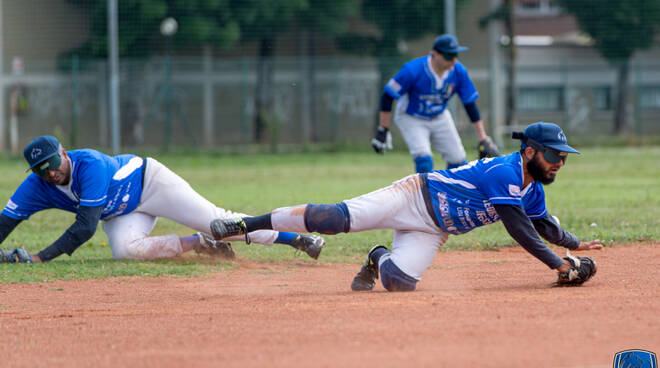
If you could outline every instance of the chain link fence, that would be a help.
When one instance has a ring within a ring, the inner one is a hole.
[[[156,45],[150,55],[120,57],[120,134],[122,147],[210,147],[255,144],[292,144],[319,143],[368,145],[375,128],[379,100],[383,84],[400,66],[401,62],[427,53],[434,32],[419,42],[395,45],[408,56],[389,57],[363,54],[355,56],[337,47],[334,39],[319,36],[304,38],[304,32],[290,31],[279,39],[276,55],[258,58],[259,42],[240,42],[236,48],[223,49],[201,46],[187,46],[179,39],[171,50],[166,39],[155,32],[142,42]],[[52,1],[27,0],[23,2],[0,1],[4,48],[1,81],[4,103],[3,148],[17,151],[36,135],[55,134],[71,148],[87,146],[109,147],[108,63],[105,58],[80,57],[76,52],[91,37],[90,24],[104,16],[96,14],[98,2]],[[575,137],[613,134],[614,103],[618,88],[615,69],[593,52],[590,57],[553,56],[551,61],[518,59],[517,78],[518,119],[521,124],[542,120],[558,122]],[[627,133],[643,137],[660,135],[660,62],[651,54],[633,59]],[[493,122],[491,93],[504,94],[506,85],[492,85],[494,72],[500,75],[499,81],[506,81],[506,60],[501,61],[497,70],[491,70],[483,50],[489,43],[479,41],[486,33],[464,20],[481,16],[485,1],[474,0],[459,8],[459,37],[468,40],[471,51],[461,57],[480,93],[479,107],[487,123]],[[260,137],[256,124],[260,69],[266,63],[272,72],[270,87],[271,104],[263,120],[265,126]],[[474,132],[460,104],[456,104],[454,114],[458,130],[469,144]],[[43,24],[34,29],[18,20]],[[153,20],[137,27],[158,26]],[[120,34],[125,15],[120,8]],[[352,27],[370,29],[362,23]],[[72,3],[89,4],[75,7]],[[44,52],[31,52],[32,47]]]

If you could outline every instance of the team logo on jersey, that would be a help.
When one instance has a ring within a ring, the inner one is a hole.
[[[453,95],[456,86],[452,83],[449,83],[442,87],[441,93],[444,99],[448,99]]]
[[[43,151],[39,148],[35,148],[37,147],[33,148],[30,154],[33,160],[40,156],[41,156],[42,152]]]
[[[656,354],[652,352],[643,350],[636,349],[632,349],[619,352],[615,354],[613,366],[615,368],[625,368],[629,367],[642,368],[658,368],[657,359]]]
[[[510,184],[509,184],[508,188],[509,192],[512,196],[518,197],[522,196],[521,195],[520,187],[516,185]]]

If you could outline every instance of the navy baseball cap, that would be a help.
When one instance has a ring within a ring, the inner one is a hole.
[[[433,45],[433,50],[434,50],[440,53],[446,53],[450,54],[468,50],[468,47],[460,46],[458,41],[456,37],[450,34],[445,34],[436,38]]]
[[[557,125],[553,123],[543,122],[536,122],[526,127],[523,133],[514,133],[513,138],[522,139],[521,149],[525,149],[528,145],[528,138],[540,144],[545,147],[548,147],[561,152],[575,153],[579,154],[581,153],[568,145],[566,137],[561,128]]]
[[[61,160],[59,153],[60,142],[55,137],[51,136],[40,136],[29,143],[24,150],[24,156],[30,167],[25,171],[33,170],[40,164],[48,160],[49,164],[48,167],[38,168],[42,171],[47,169],[54,170],[60,166]]]

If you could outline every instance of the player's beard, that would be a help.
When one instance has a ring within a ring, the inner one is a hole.
[[[526,167],[527,165],[527,170],[534,180],[540,182],[545,185],[550,184],[554,181],[556,176],[550,174],[550,170],[544,170],[541,162],[540,164],[540,159],[536,153],[532,160],[528,161]]]

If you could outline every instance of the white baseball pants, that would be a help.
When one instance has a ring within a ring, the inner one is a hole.
[[[436,226],[427,209],[421,192],[422,188],[421,178],[416,174],[405,177],[389,186],[355,198],[343,201],[347,205],[350,216],[350,232],[357,232],[376,229],[395,229],[391,253],[381,258],[380,263],[389,258],[406,274],[418,280],[431,264],[439,247],[445,243],[449,234]],[[290,231],[307,232],[304,217],[306,205],[292,206],[275,209],[271,217],[273,228],[283,231]]]
[[[439,248],[447,241],[449,234],[438,227],[428,213],[422,194],[421,178],[415,174],[396,181],[392,185],[355,198],[344,201],[349,209],[351,227],[350,232],[356,232],[375,229],[394,229],[391,253],[379,259],[381,264],[388,258],[407,275],[419,280],[431,264]]]
[[[232,212],[216,206],[196,192],[185,180],[153,158],[148,158],[140,204],[134,211],[102,222],[102,226],[108,237],[114,259],[128,259],[151,260],[159,258],[167,258],[179,255],[183,252],[179,237],[173,234],[169,235],[149,237],[159,217],[164,217],[201,232],[211,234],[210,223],[213,219],[247,216],[241,213]],[[250,239],[255,242],[267,245],[272,245],[278,236],[278,232],[270,230],[261,230],[250,233]],[[244,240],[244,236],[229,237],[228,241],[237,241]]]
[[[433,156],[431,148],[442,155],[445,162],[453,164],[463,162],[466,158],[466,154],[452,117],[448,109],[431,120],[427,120],[412,116],[404,112],[400,112],[397,105],[397,111],[394,115],[393,120],[399,129],[408,147],[410,153],[414,158],[420,156]]]

